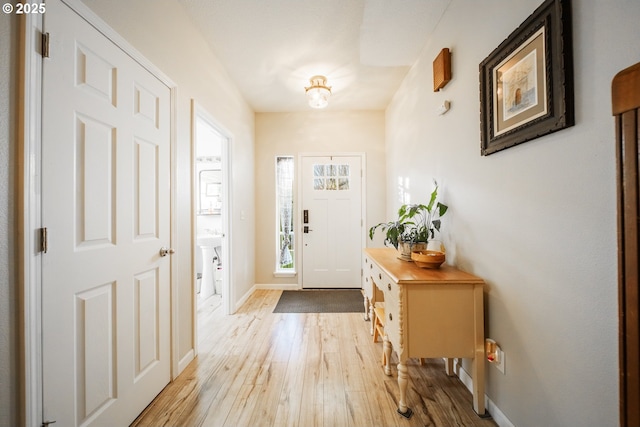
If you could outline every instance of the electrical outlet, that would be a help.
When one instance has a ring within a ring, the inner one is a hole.
[[[488,338],[485,341],[485,350],[486,356],[488,361],[495,366],[501,372],[505,375],[505,354],[496,342],[495,340]]]
[[[496,361],[493,363],[499,371],[503,374],[505,374],[505,354],[499,346],[496,346],[496,352],[497,354]]]

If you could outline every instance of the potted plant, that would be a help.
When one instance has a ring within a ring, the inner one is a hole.
[[[412,244],[422,243],[426,244],[435,237],[435,231],[440,231],[441,223],[440,219],[448,211],[448,206],[437,201],[438,185],[434,180],[435,187],[431,194],[428,205],[421,204],[405,205],[400,210],[400,220],[409,225],[406,237]]]
[[[408,229],[408,224],[400,219],[402,215],[401,214],[406,205],[403,205],[398,212],[398,218],[397,220],[384,223],[380,223],[374,226],[369,229],[369,236],[372,241],[375,233],[379,228],[381,232],[386,232],[384,242],[384,246],[392,245],[397,249],[398,249],[400,242],[409,238]]]
[[[400,258],[407,261],[411,261],[411,251],[414,250],[426,249],[427,242],[434,237],[436,229],[439,232],[441,224],[440,218],[446,213],[448,206],[436,201],[438,186],[434,180],[435,188],[432,192],[430,200],[427,205],[421,204],[406,204],[401,206],[398,211],[398,218],[394,221],[378,224],[370,228],[369,233],[370,240],[378,229],[383,232],[386,232],[384,242],[385,246],[392,245],[400,252]]]

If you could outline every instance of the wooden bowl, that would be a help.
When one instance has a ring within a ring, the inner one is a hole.
[[[443,252],[430,250],[422,250],[420,251],[412,251],[411,258],[418,267],[423,268],[439,268],[441,264],[445,262],[445,255]]]

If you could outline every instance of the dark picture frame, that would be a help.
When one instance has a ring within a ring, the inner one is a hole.
[[[481,154],[485,156],[574,125],[573,59],[572,54],[572,34],[570,0],[547,0],[480,63]]]

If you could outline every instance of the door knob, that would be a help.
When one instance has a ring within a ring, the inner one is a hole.
[[[171,248],[162,247],[159,252],[161,257],[164,257],[168,255],[171,255],[175,253],[175,250]]]

